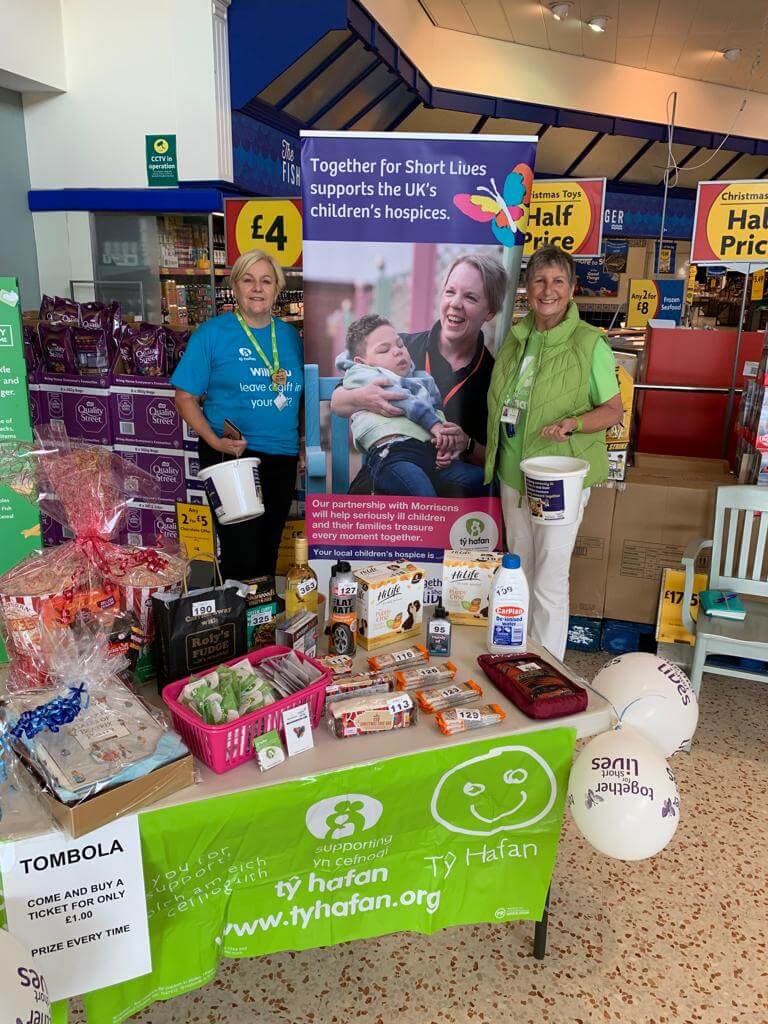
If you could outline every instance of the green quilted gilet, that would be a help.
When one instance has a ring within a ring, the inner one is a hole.
[[[589,398],[589,383],[594,347],[601,335],[598,329],[580,320],[576,304],[571,302],[561,323],[544,335],[544,342],[540,351],[525,421],[523,448],[523,458],[552,455],[571,456],[589,461],[590,469],[583,484],[586,488],[608,478],[608,458],[604,431],[588,434],[576,433],[563,444],[540,436],[542,428],[563,418],[580,416],[594,408]],[[510,380],[514,379],[525,351],[529,335],[534,329],[534,315],[530,313],[511,328],[496,358],[488,396],[488,430],[485,471],[485,482],[489,484],[495,475],[502,407]]]

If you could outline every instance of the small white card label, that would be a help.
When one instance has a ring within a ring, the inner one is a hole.
[[[285,734],[286,749],[289,757],[313,748],[314,742],[308,704],[302,704],[297,707],[289,709],[283,712],[283,723]]]
[[[216,612],[216,603],[214,599],[209,600],[193,601],[192,604],[192,617],[198,617]]]

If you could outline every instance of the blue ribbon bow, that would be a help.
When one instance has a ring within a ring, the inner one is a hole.
[[[17,740],[24,736],[30,740],[47,728],[53,733],[57,733],[62,725],[72,722],[88,704],[87,695],[84,700],[85,684],[69,687],[68,696],[58,697],[32,710],[23,712],[11,731],[11,736]]]

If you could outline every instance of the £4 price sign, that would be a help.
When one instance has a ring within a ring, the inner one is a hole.
[[[300,199],[279,199],[259,198],[255,199],[225,199],[225,216],[227,265],[231,267],[241,254],[254,249],[259,249],[273,256],[283,268],[301,267],[302,249],[302,219]]]

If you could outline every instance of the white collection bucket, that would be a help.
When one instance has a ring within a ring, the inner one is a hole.
[[[261,462],[256,456],[219,463],[198,471],[198,477],[203,483],[211,506],[215,512],[218,520],[223,525],[229,525],[257,517],[265,513],[258,468]]]
[[[578,520],[584,479],[589,469],[589,463],[581,459],[563,456],[543,456],[523,460],[520,465],[525,478],[526,495],[531,518],[537,524],[553,526],[571,525]]]

